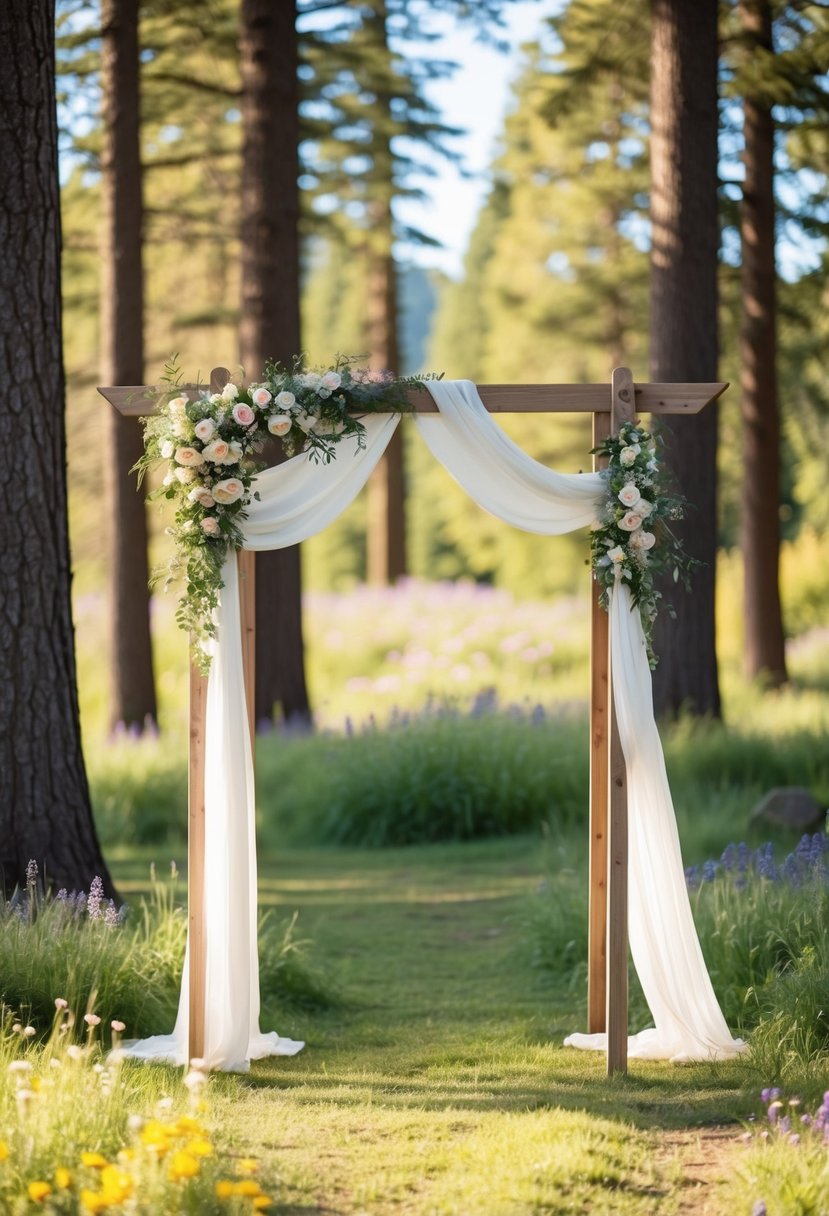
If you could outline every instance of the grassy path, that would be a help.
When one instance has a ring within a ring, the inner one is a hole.
[[[746,1113],[738,1094],[745,1075],[737,1065],[675,1067],[635,1062],[627,1078],[607,1082],[601,1057],[561,1049],[563,1035],[582,1024],[583,992],[551,987],[533,967],[528,901],[542,877],[542,859],[535,841],[509,841],[380,852],[344,851],[292,852],[262,867],[262,901],[284,913],[299,909],[299,933],[314,940],[312,958],[336,984],[343,1001],[338,1009],[279,1017],[279,1032],[307,1040],[306,1050],[295,1059],[262,1061],[247,1078],[222,1078],[217,1083],[216,1109],[245,1152],[263,1157],[281,1180],[279,1212],[517,1216],[524,1213],[595,1212],[632,1213],[717,1212],[710,1182],[740,1155],[736,1138],[712,1129]],[[271,1029],[275,1019],[266,1011],[262,1025]]]

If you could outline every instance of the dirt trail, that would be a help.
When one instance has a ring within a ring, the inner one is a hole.
[[[657,1160],[660,1167],[667,1170],[677,1169],[677,1216],[723,1216],[724,1210],[719,1184],[737,1167],[744,1147],[740,1140],[739,1125],[731,1124],[691,1130],[670,1130],[660,1134],[660,1149]]]

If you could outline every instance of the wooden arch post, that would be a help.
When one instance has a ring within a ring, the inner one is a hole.
[[[612,662],[607,614],[598,605],[598,589],[594,583],[591,604],[590,753],[588,1031],[607,1032],[607,1074],[626,1070],[628,1003],[627,859],[628,853],[626,773],[612,701]],[[611,384],[519,385],[478,385],[479,396],[490,413],[592,413],[594,447],[640,413],[663,415],[697,414],[726,390],[727,383],[634,383],[629,368],[614,369]],[[188,796],[189,1058],[203,1057],[205,1044],[204,816],[204,735],[207,681],[191,663]],[[243,666],[251,742],[255,740],[255,554],[244,550],[238,553]],[[157,391],[147,386],[112,386],[97,390],[123,415],[139,418],[153,411],[149,403]],[[437,413],[437,406],[426,388],[411,391],[408,398],[414,413]],[[210,391],[220,391],[231,376],[225,368],[211,372]],[[198,392],[199,385],[182,385],[181,391]]]

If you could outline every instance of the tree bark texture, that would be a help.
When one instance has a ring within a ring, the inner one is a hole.
[[[651,160],[652,186],[651,322],[650,331],[651,380],[715,381],[718,361],[717,295],[718,215],[717,190],[717,0],[652,0]],[[688,554],[705,564],[696,571],[690,593],[668,579],[662,587],[666,602],[675,606],[676,620],[663,610],[656,625],[655,648],[660,660],[653,679],[656,712],[674,714],[684,708],[699,714],[721,714],[715,639],[715,583],[717,540],[717,406],[712,404],[699,416],[659,422],[665,445],[664,457],[689,505],[686,519],[677,529]]]
[[[392,121],[391,98],[388,94],[377,98],[382,120],[375,125],[372,148],[373,160],[367,243],[366,292],[366,340],[371,368],[398,376],[400,372],[398,325],[398,276],[393,251],[394,240],[392,202],[394,195],[394,161],[389,130]],[[399,425],[368,483],[367,577],[370,584],[381,585],[393,583],[407,573],[406,500],[403,436]],[[372,0],[371,13],[366,19],[377,54],[384,63],[390,59],[386,21],[387,17],[385,0]]]
[[[102,185],[103,219],[101,327],[101,375],[103,384],[140,384],[144,383],[142,229],[142,172],[140,154],[138,0],[103,0],[101,65],[103,125]],[[142,434],[134,419],[123,418],[115,409],[108,409],[107,498],[110,655],[110,725],[154,725],[157,715],[152,659],[146,507],[131,470],[143,451]]]
[[[744,572],[744,666],[749,678],[763,676],[777,687],[787,680],[784,636],[779,584],[780,520],[780,430],[777,377],[774,163],[774,122],[770,104],[760,96],[749,94],[744,97],[745,178],[740,218],[742,253],[742,311],[740,336],[743,467],[741,518],[741,543]],[[741,0],[738,11],[749,55],[772,50],[772,15],[769,0]]]
[[[54,11],[51,0],[5,0],[0,7],[0,52],[5,67],[0,77],[0,311],[0,442],[14,460],[0,486],[0,864],[6,889],[25,882],[27,861],[33,858],[51,885],[88,889],[92,877],[100,875],[109,893],[114,894],[95,833],[81,748],[71,601],[65,453],[64,386],[61,322],[60,225],[55,98]]]
[[[268,357],[288,365],[300,351],[298,145],[299,138],[296,15],[294,3],[265,0],[242,0],[240,52],[241,59],[243,144],[241,199],[241,293],[240,358],[249,380],[259,376]],[[305,674],[302,623],[300,548],[293,547],[257,555],[256,622],[256,720],[272,719],[277,706],[285,721],[310,722],[310,709]]]

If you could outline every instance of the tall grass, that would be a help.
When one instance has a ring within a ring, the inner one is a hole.
[[[186,936],[186,915],[177,901],[178,889],[175,876],[166,882],[152,880],[150,893],[121,923],[113,909],[96,908],[94,898],[82,892],[50,899],[39,894],[35,882],[9,902],[0,905],[0,1005],[42,1033],[52,1026],[56,999],[65,1001],[76,1026],[83,1030],[83,1014],[103,1008],[126,1025],[131,1038],[168,1031],[176,1018]],[[308,965],[308,943],[296,938],[296,917],[280,922],[266,915],[259,926],[263,999],[275,1007],[322,1007],[334,999],[324,980]]]

